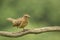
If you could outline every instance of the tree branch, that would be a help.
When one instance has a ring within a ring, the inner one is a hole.
[[[19,37],[23,36],[27,34],[37,34],[45,32],[56,31],[60,31],[60,27],[58,26],[54,26],[56,27],[46,27],[40,28],[30,29],[26,29],[25,31],[13,32],[0,31],[0,35],[2,36],[9,37]]]

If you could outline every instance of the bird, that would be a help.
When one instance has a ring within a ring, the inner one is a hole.
[[[23,28],[23,31],[28,24],[30,16],[28,14],[25,14],[21,17],[16,19],[10,18],[8,18],[6,19],[12,23],[14,27],[21,28]]]

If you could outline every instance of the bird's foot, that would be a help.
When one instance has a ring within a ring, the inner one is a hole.
[[[23,29],[23,32],[26,31],[30,30],[28,29]]]

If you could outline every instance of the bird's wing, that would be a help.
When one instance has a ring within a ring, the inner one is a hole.
[[[18,18],[17,20],[16,18],[16,22],[19,26],[21,24],[22,20],[22,18]]]
[[[20,22],[19,28],[20,27],[23,25],[23,18],[18,18],[18,20],[17,18],[18,22]]]

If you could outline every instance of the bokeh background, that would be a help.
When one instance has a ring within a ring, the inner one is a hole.
[[[18,18],[21,17],[26,13],[27,13],[32,17],[29,19],[29,23],[28,26],[24,27],[26,28],[30,28],[28,29],[35,28],[45,27],[48,26],[46,27],[51,26],[60,26],[60,0],[0,0],[0,31],[7,31],[12,32],[16,32],[22,30],[19,28],[18,30],[16,27],[12,27],[12,24],[6,20],[6,19],[10,17],[14,18]],[[37,34],[30,34],[20,37],[16,38],[12,38],[0,36],[0,40],[60,40],[60,32],[45,32],[47,33]]]

